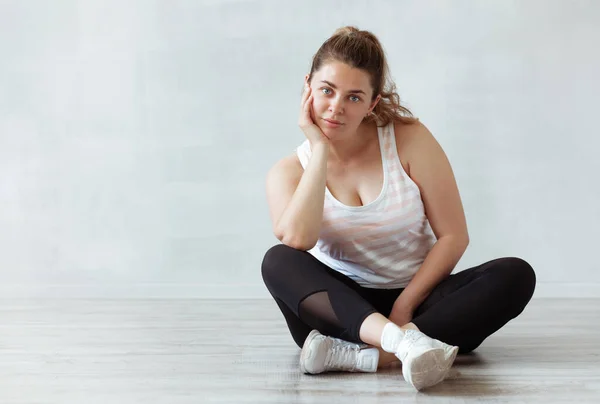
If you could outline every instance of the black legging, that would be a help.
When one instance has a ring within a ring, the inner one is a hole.
[[[294,341],[301,348],[311,329],[316,329],[326,335],[354,342],[361,342],[359,335],[360,326],[366,317],[376,311],[389,318],[393,303],[404,289],[376,289],[363,287],[344,275],[323,264],[307,252],[279,244],[268,250],[262,263],[262,274],[264,282],[283,314]],[[533,294],[536,281],[534,270],[527,262],[519,258],[509,257],[496,259],[452,275],[440,282],[414,313],[412,321],[424,334],[452,345],[459,346],[459,353],[470,352],[481,344],[485,339],[523,311]]]

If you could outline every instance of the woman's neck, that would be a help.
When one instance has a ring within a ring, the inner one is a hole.
[[[354,134],[344,136],[342,139],[338,139],[330,142],[329,159],[332,163],[346,164],[351,161],[354,160],[364,152],[377,136],[377,126],[373,123],[362,123],[357,129]]]

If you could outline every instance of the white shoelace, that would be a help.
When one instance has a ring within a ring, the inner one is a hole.
[[[332,341],[332,346],[329,352],[329,356],[326,361],[326,367],[330,369],[335,369],[353,371],[356,369],[357,361],[357,357],[361,347],[357,344],[346,341],[330,337]]]
[[[411,330],[406,330],[402,339],[399,344],[397,349],[397,353],[403,356],[402,360],[405,357],[415,343],[423,338],[429,338],[425,334]]]

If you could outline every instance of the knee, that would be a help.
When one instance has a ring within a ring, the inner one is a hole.
[[[500,259],[499,265],[499,269],[505,282],[504,283],[508,289],[509,295],[522,301],[523,305],[527,304],[533,295],[536,284],[536,275],[534,270],[528,262],[520,258],[514,257]]]
[[[515,281],[522,289],[532,295],[536,285],[536,275],[534,270],[532,266],[526,261],[520,258],[512,257],[514,258],[509,258],[509,262],[508,266],[511,268],[514,273]]]
[[[272,247],[266,252],[261,265],[261,272],[263,280],[267,285],[276,277],[280,277],[284,274],[282,274],[289,265],[285,265],[286,262],[290,262],[290,255],[293,255],[294,251],[299,251],[283,244],[279,244]]]

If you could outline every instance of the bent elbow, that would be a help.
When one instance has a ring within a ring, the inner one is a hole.
[[[316,244],[318,240],[318,237],[314,237],[310,235],[304,234],[305,232],[282,227],[283,226],[275,226],[273,230],[275,237],[279,240],[284,244],[295,249],[305,251],[312,249]]]
[[[284,244],[295,249],[303,251],[307,251],[311,249],[316,245],[316,241],[313,241],[300,238],[288,237],[283,237],[279,240]]]
[[[275,232],[275,236],[284,244],[295,249],[303,251],[307,251],[311,249],[315,246],[317,241],[306,237],[302,237],[295,235],[282,232]]]
[[[456,242],[460,249],[462,249],[463,253],[465,252],[470,242],[468,234],[464,236],[458,237],[456,238]]]

